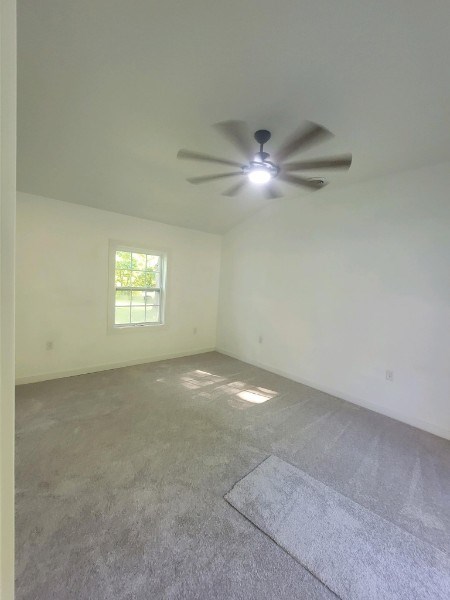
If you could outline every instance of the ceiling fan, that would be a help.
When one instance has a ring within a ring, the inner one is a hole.
[[[285,182],[293,185],[315,190],[322,188],[327,182],[321,177],[308,178],[298,175],[294,172],[324,169],[349,169],[352,161],[352,154],[346,154],[294,162],[284,162],[287,158],[316,144],[324,141],[333,137],[331,132],[322,126],[312,122],[306,122],[290,137],[286,140],[275,154],[273,160],[269,160],[271,155],[264,151],[264,146],[271,138],[271,132],[263,129],[254,132],[254,138],[259,146],[259,151],[255,153],[245,122],[232,120],[219,123],[213,126],[231,142],[232,142],[246,161],[245,163],[216,157],[211,155],[183,149],[178,152],[177,157],[181,159],[186,159],[237,167],[237,171],[188,178],[187,181],[193,184],[206,183],[215,180],[235,177],[239,177],[239,181],[222,194],[231,197],[242,191],[249,182],[260,185],[266,197],[272,199],[282,196],[274,180]]]

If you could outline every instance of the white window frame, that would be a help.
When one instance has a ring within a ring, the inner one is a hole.
[[[160,328],[166,325],[165,318],[166,314],[165,307],[166,303],[167,257],[167,252],[159,250],[151,250],[151,249],[110,240],[109,249],[109,281],[108,304],[108,329],[113,332],[143,330],[147,330],[150,328]],[[160,281],[160,319],[159,322],[115,324],[115,302],[116,288],[115,281],[116,259],[116,251],[132,252],[156,256],[159,256],[161,260]]]

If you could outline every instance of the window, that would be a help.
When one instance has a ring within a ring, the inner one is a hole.
[[[165,267],[164,255],[121,247],[115,247],[114,252],[114,327],[128,327],[163,324],[164,281]]]

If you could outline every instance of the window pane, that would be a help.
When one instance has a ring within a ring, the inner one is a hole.
[[[125,269],[130,268],[131,266],[131,254],[130,252],[120,251],[116,251],[116,268]]]
[[[131,274],[131,286],[134,287],[146,287],[146,275],[144,271],[132,271]]]
[[[132,305],[131,312],[131,322],[134,323],[140,323],[145,322],[145,306],[139,306],[133,307]]]
[[[146,256],[145,254],[135,253],[133,251],[132,256],[132,268],[138,270],[145,270],[146,266]]]
[[[160,277],[159,273],[147,272],[145,282],[146,280],[145,286],[148,287],[152,288],[156,287],[160,287]]]
[[[159,289],[162,283],[163,257],[139,252],[120,250],[115,250],[115,303],[114,307],[115,315],[114,324],[119,325],[154,324],[161,323],[162,309],[160,305],[164,297],[164,291]]]
[[[147,262],[146,266],[147,270],[155,271],[159,271],[160,269],[160,258],[159,256],[147,255]]]
[[[115,274],[115,283],[116,287],[129,287],[131,283],[131,271],[127,270],[120,270],[116,269]]]
[[[153,291],[155,292],[145,292],[145,299],[147,306],[152,305],[159,305],[160,303],[160,292]]]
[[[146,322],[151,323],[151,322],[156,323],[160,322],[160,307],[158,306],[147,306],[146,311]]]
[[[145,296],[146,292],[142,291],[132,291],[132,304],[135,305],[139,305],[143,306],[145,303]]]
[[[116,307],[115,310],[115,324],[126,324],[130,323],[130,308],[128,307]]]
[[[118,306],[129,306],[131,302],[131,292],[129,291],[116,291],[115,300],[115,305]]]

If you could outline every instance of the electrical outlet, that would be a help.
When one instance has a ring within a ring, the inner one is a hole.
[[[193,334],[196,335],[198,330],[197,327],[194,327],[193,330]]]
[[[263,337],[260,335],[258,339],[258,343],[261,344],[263,343]]]
[[[394,372],[391,370],[386,370],[386,380],[392,382],[394,379]]]

